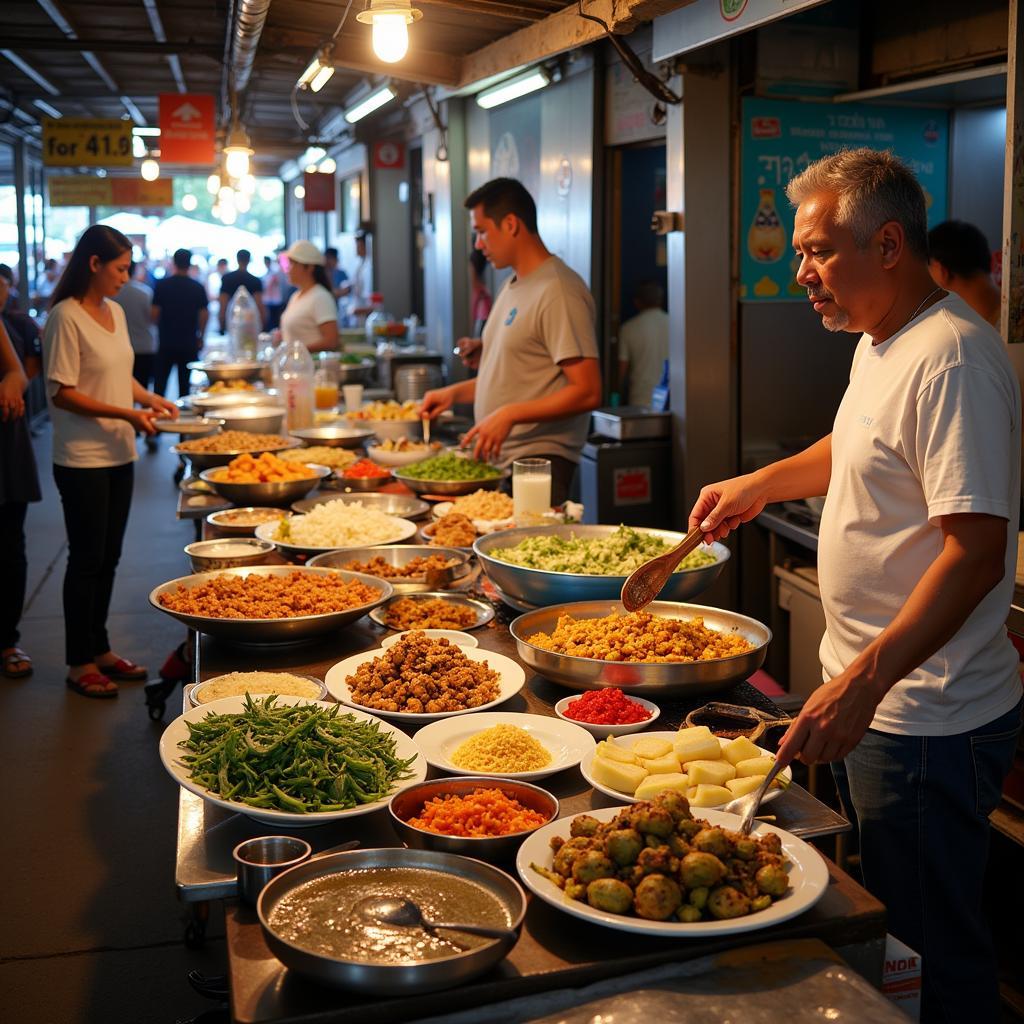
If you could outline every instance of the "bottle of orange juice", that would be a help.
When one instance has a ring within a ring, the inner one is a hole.
[[[318,363],[314,377],[314,395],[316,408],[321,410],[334,408],[339,402],[340,364],[339,354],[332,352],[319,353]]]

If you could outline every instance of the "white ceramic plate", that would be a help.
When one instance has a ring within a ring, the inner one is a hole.
[[[592,757],[595,744],[593,737],[580,727],[556,718],[545,716],[505,712],[475,714],[471,717],[436,722],[421,729],[416,734],[416,742],[429,764],[447,773],[527,781],[540,779],[576,765],[588,754]],[[500,724],[517,726],[525,731],[551,754],[551,763],[545,768],[533,771],[505,773],[477,771],[458,767],[449,758],[463,742],[480,732]]]
[[[496,699],[478,707],[453,712],[427,713],[392,712],[363,707],[354,701],[346,679],[353,674],[359,666],[383,655],[385,651],[380,647],[351,657],[333,666],[326,674],[325,680],[329,693],[342,704],[390,719],[418,725],[440,720],[479,712],[495,707],[518,693],[525,683],[525,673],[522,667],[510,658],[490,651],[463,647],[462,652],[468,659],[478,662],[487,662],[491,669],[499,673],[499,694]]]
[[[594,754],[592,753],[583,759],[580,768],[585,779],[596,790],[614,799],[624,800],[630,803],[638,803],[637,799],[630,795],[613,789],[596,781],[592,774]],[[672,740],[677,736],[678,732],[660,731],[653,731],[624,739],[618,744],[629,749],[635,741],[650,738]],[[763,797],[763,803],[771,801],[780,796],[784,790],[774,786]],[[792,782],[792,769],[788,766],[776,777],[783,780],[783,786]],[[761,754],[774,756],[770,750],[758,747]],[[720,746],[729,741],[719,738]],[[705,808],[694,808],[694,811],[704,812]]]
[[[289,555],[317,554],[341,548],[357,548],[399,543],[406,541],[417,533],[418,527],[412,522],[392,516],[388,517],[394,525],[394,534],[384,539],[377,538],[363,543],[348,543],[322,547],[317,547],[277,540],[274,536],[280,522],[273,521],[258,525],[254,532],[259,539],[270,541],[283,552]],[[289,517],[291,522],[302,520],[302,516],[294,515]]]
[[[412,451],[398,451],[384,450],[378,445],[367,445],[367,456],[379,465],[391,468],[402,467],[416,463],[437,454],[441,454],[441,451],[434,451],[428,448]]]
[[[346,810],[301,814],[269,809],[254,808],[240,802],[221,799],[190,779],[188,768],[179,760],[185,749],[178,744],[188,739],[189,731],[186,722],[200,722],[210,714],[227,714],[241,711],[244,706],[244,696],[225,698],[191,709],[168,725],[160,739],[159,754],[165,768],[174,780],[186,789],[215,805],[248,816],[263,824],[279,827],[308,827],[372,812],[387,806],[391,797],[401,790],[425,779],[427,764],[414,741],[399,729],[360,709],[351,709],[352,716],[359,720],[379,723],[380,732],[394,736],[396,756],[402,759],[414,757],[409,778],[396,783],[394,789],[381,800]],[[331,708],[337,705],[294,697],[279,697],[278,704],[300,705],[315,704],[320,707]]]
[[[763,821],[755,825],[753,834],[777,833],[782,843],[784,856],[789,863],[790,890],[766,910],[730,920],[714,920],[689,923],[648,920],[630,915],[619,915],[597,910],[583,902],[567,898],[562,890],[530,868],[531,862],[552,869],[554,855],[549,842],[555,835],[568,838],[570,818],[564,818],[549,824],[530,834],[520,846],[516,860],[517,870],[526,887],[546,902],[572,916],[617,930],[669,938],[706,938],[758,930],[789,920],[814,906],[826,891],[829,878],[827,865],[821,855],[809,844],[787,832]],[[713,826],[737,829],[741,821],[739,816],[714,810],[699,809],[695,816]],[[624,808],[618,806],[586,812],[603,823],[612,819]]]
[[[472,518],[472,523],[480,534],[485,534],[515,527],[515,520],[511,516],[504,519],[492,519]],[[443,518],[454,510],[454,502],[441,502],[434,506],[432,513],[434,520]]]
[[[432,639],[446,639],[450,642],[466,648],[475,648],[479,647],[479,641],[468,632],[446,629],[427,629],[418,631],[408,630],[393,634],[382,640],[380,646],[385,650],[406,637],[412,632],[422,632]]]

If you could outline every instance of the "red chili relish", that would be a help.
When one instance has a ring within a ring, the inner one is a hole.
[[[563,712],[565,717],[590,724],[617,725],[631,724],[645,721],[651,717],[651,712],[635,701],[628,698],[619,688],[605,688],[598,690],[588,691],[568,704]]]

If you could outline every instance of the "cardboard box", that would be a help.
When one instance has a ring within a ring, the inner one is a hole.
[[[920,955],[892,935],[887,935],[883,971],[882,992],[888,999],[914,1021],[918,1021],[920,1017],[922,967]]]

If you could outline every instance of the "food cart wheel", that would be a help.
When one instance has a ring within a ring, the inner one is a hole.
[[[186,927],[184,938],[186,947],[190,949],[200,949],[205,946],[207,925],[209,918],[209,903],[205,901],[190,904],[189,922]]]
[[[172,680],[159,678],[146,684],[144,688],[144,696],[150,719],[157,722],[163,718],[166,708],[167,699],[174,693],[181,681],[176,679]]]
[[[229,993],[228,980],[227,975],[206,975],[199,971],[192,969],[187,974],[187,979],[193,990],[203,997],[216,1001],[227,1001]]]

